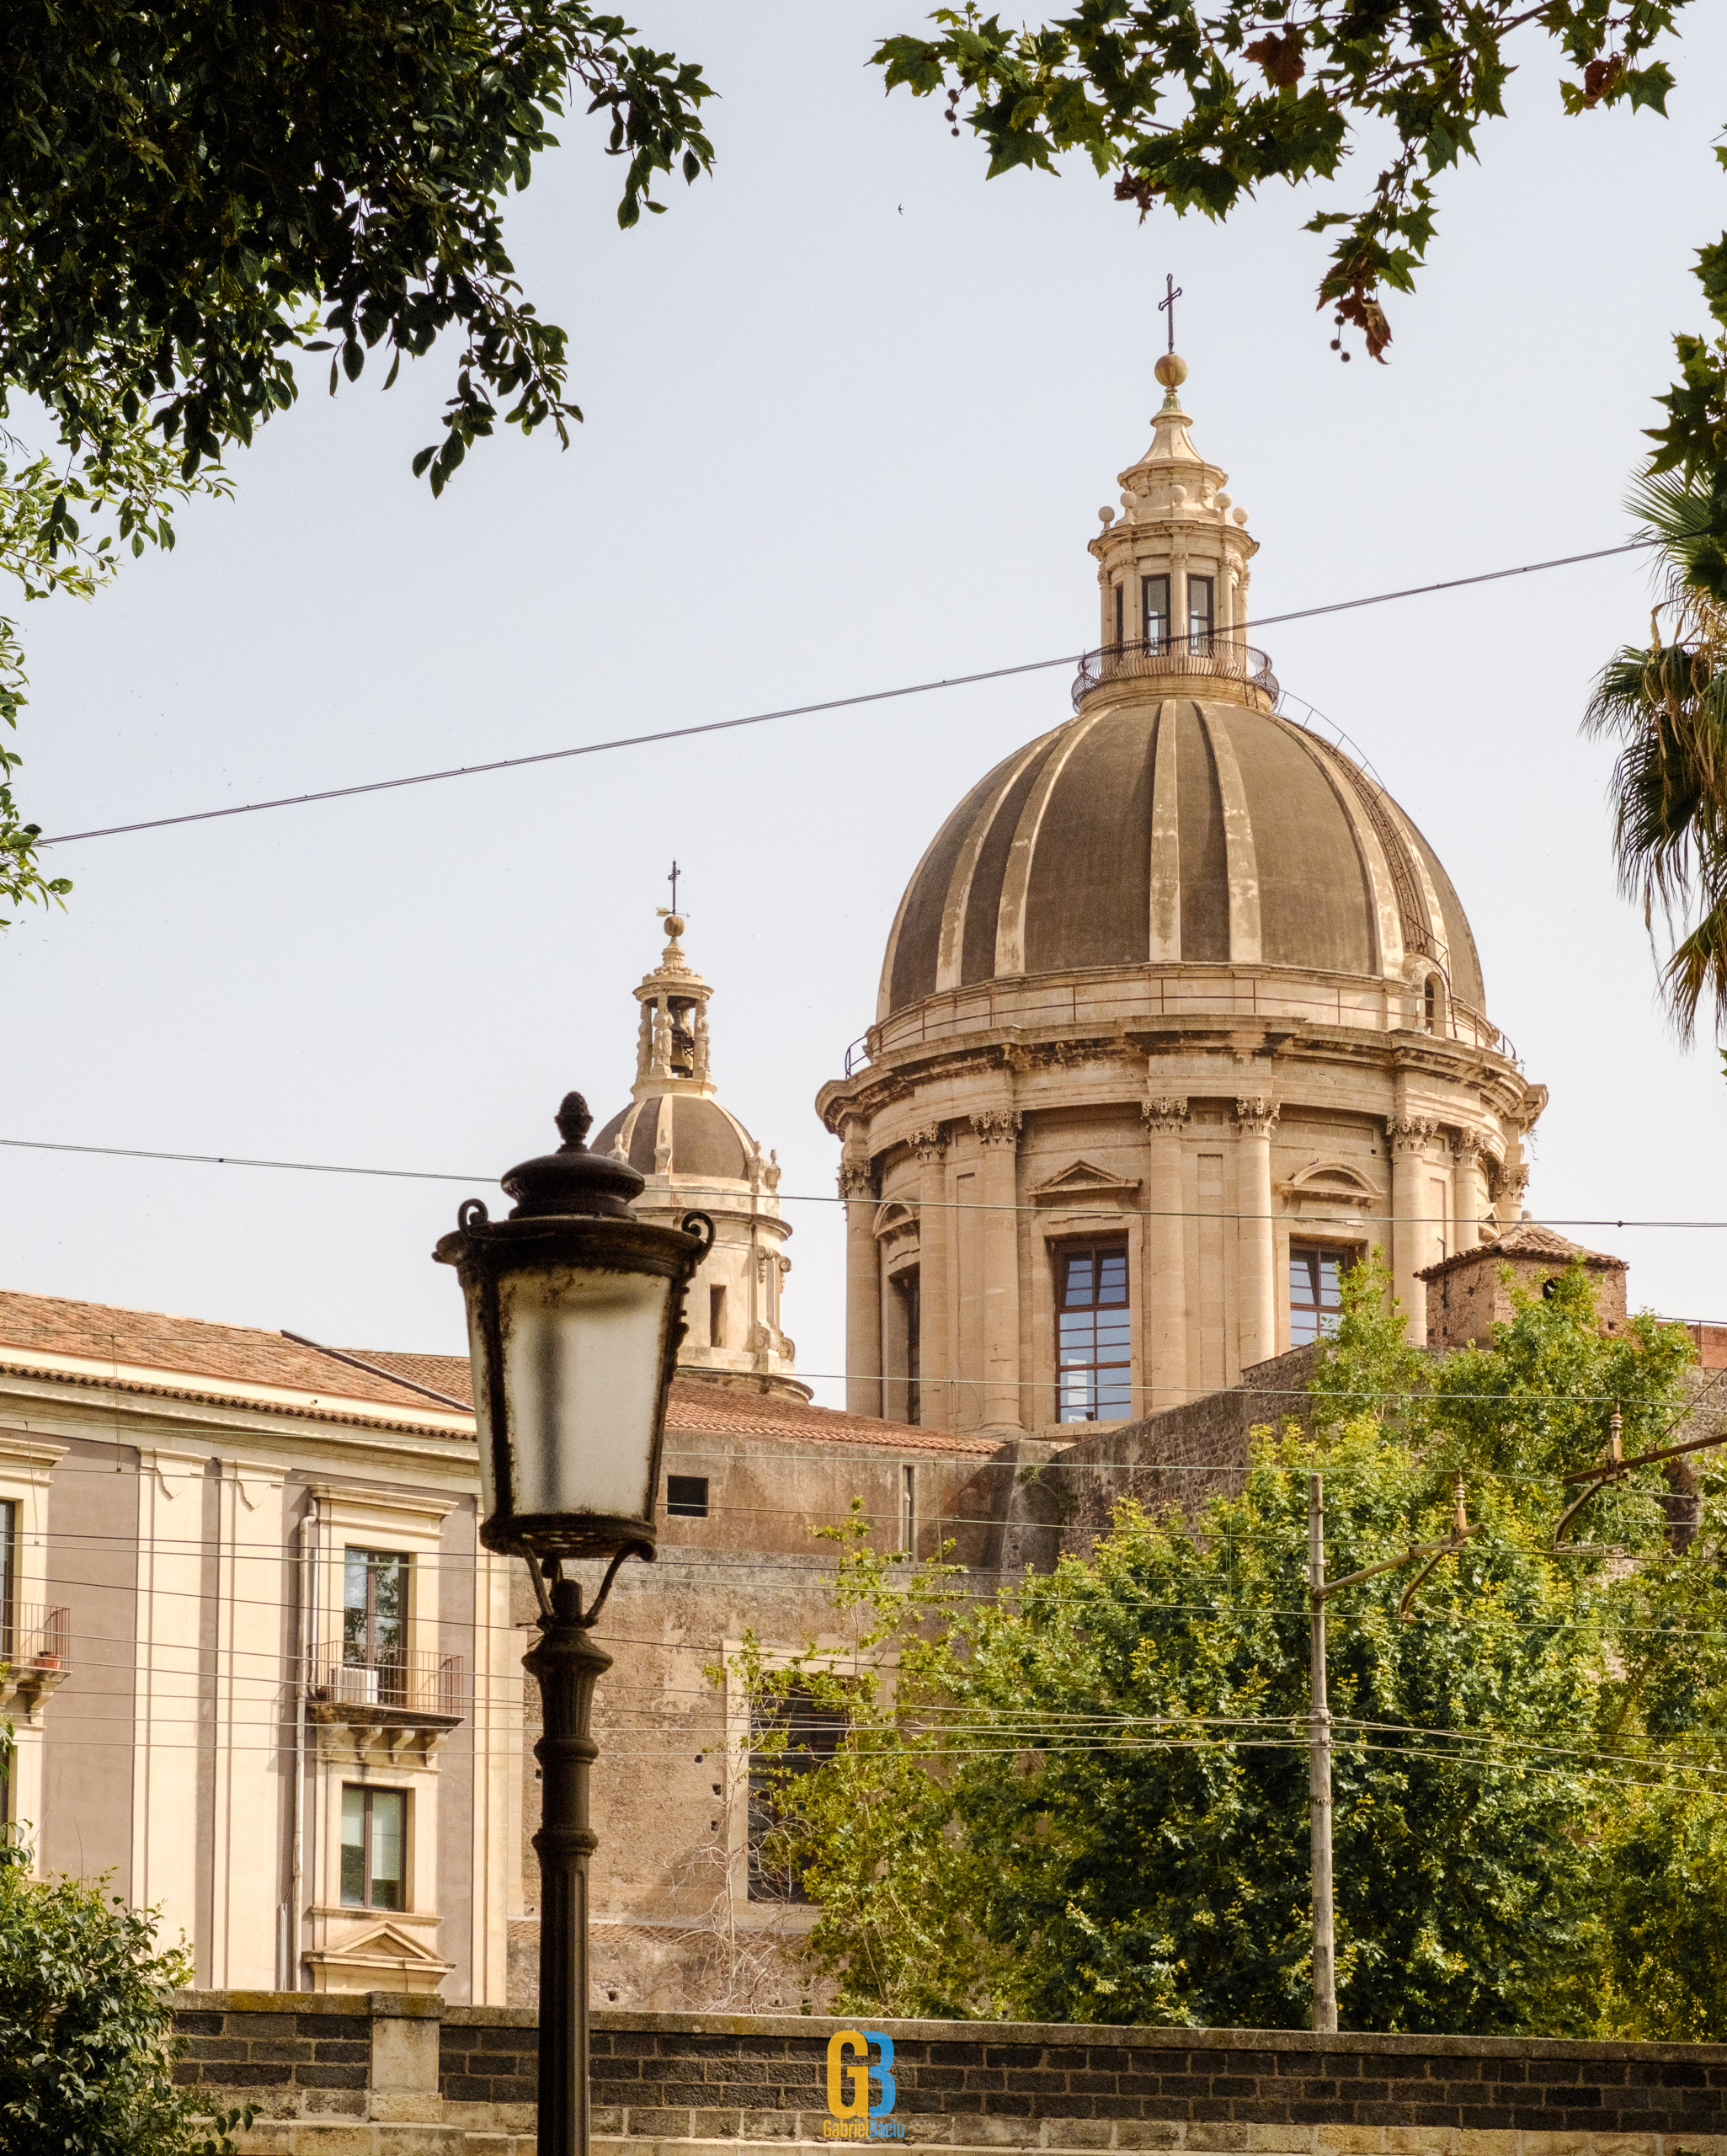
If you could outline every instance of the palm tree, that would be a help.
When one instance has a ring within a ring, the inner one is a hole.
[[[1689,1043],[1706,999],[1718,1031],[1727,1022],[1727,472],[1650,474],[1639,482],[1627,504],[1659,551],[1664,590],[1652,613],[1649,647],[1622,649],[1601,673],[1583,721],[1586,734],[1618,738],[1623,744],[1610,781],[1614,848],[1622,892],[1640,904],[1653,942],[1662,937],[1673,946],[1660,965],[1663,995],[1681,1040]]]

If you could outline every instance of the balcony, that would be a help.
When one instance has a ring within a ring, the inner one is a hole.
[[[1117,681],[1226,681],[1248,691],[1250,702],[1262,697],[1266,709],[1274,708],[1281,691],[1267,654],[1224,632],[1194,634],[1112,644],[1084,654],[1072,690],[1072,706],[1077,712],[1086,697],[1099,688]]]
[[[0,1617],[0,1712],[15,1710],[29,1719],[68,1673],[70,1654],[70,1614],[67,1608],[21,1604],[6,1617]]]
[[[461,1721],[462,1658],[437,1652],[408,1652],[354,1661],[339,1650],[320,1649],[307,1659],[306,1694],[312,1720],[323,1722],[344,1722],[368,1728],[454,1728]]]

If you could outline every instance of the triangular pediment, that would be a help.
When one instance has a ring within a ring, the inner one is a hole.
[[[1106,1198],[1125,1203],[1140,1188],[1138,1179],[1123,1177],[1081,1156],[1034,1187],[1030,1193],[1035,1202],[1047,1203]]]
[[[385,1920],[306,1957],[326,1965],[355,1967],[410,1964],[441,1972],[451,1966],[407,1928]]]

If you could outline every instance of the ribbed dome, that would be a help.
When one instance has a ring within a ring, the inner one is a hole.
[[[1233,702],[1097,696],[1074,719],[1008,758],[973,789],[944,825],[904,894],[887,952],[877,1015],[882,1020],[935,992],[1016,976],[1144,963],[1250,964],[1385,979],[1405,977],[1411,957],[1438,966],[1456,999],[1479,1011],[1484,1003],[1479,960],[1468,921],[1445,869],[1408,818],[1362,770],[1330,744],[1290,722]]]
[[[644,1175],[666,1171],[674,1176],[748,1181],[757,1146],[744,1126],[717,1102],[687,1093],[666,1093],[637,1100],[610,1121],[589,1143],[592,1151],[610,1153],[621,1134],[631,1164]],[[661,1146],[669,1146],[669,1161],[659,1160]]]

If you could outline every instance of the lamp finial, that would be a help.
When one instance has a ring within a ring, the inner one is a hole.
[[[594,1119],[583,1095],[573,1091],[564,1097],[555,1118],[556,1126],[564,1141],[562,1151],[584,1150],[587,1134]]]

